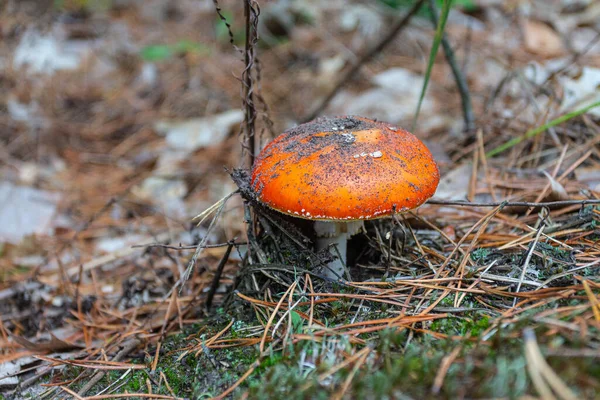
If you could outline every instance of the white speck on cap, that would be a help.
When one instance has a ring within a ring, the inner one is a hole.
[[[379,158],[383,156],[383,153],[380,151],[374,151],[376,152],[368,153],[364,152],[357,154],[353,155],[353,158],[356,158],[370,156],[374,158]]]
[[[342,136],[344,137],[344,141],[347,143],[352,143],[356,141],[356,137],[353,134],[349,133],[343,133]]]

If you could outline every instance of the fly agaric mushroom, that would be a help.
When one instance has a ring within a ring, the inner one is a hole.
[[[327,277],[337,279],[343,275],[346,258],[346,240],[359,231],[364,220],[380,218],[414,209],[422,204],[435,193],[439,180],[438,168],[430,152],[422,142],[409,132],[389,124],[360,117],[349,116],[331,118],[323,117],[295,127],[278,136],[264,148],[257,158],[252,170],[251,185],[259,200],[273,209],[294,217],[315,220],[316,250],[330,248],[335,245],[339,254],[337,259],[329,263],[324,273]]]

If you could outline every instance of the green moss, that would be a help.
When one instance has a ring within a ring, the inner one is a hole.
[[[484,263],[487,258],[491,253],[491,250],[488,248],[479,248],[474,250],[470,253],[470,255],[472,260],[477,263],[480,264]]]
[[[407,333],[402,331],[389,330],[380,333],[375,350],[355,375],[347,394],[351,398],[367,398],[388,399],[399,398],[404,395],[416,398],[430,398],[436,377],[442,361],[459,343],[454,341],[436,340],[428,336],[413,338],[405,348],[401,345],[406,343]],[[488,352],[488,348],[479,347],[462,350],[454,363],[449,368],[439,394],[444,398],[506,396],[518,396],[528,393],[529,386],[522,349],[517,345],[508,349],[501,354]],[[284,358],[271,368],[267,369],[260,378],[253,381],[247,387],[249,398],[325,399],[330,398],[332,394],[338,392],[351,371],[352,366],[340,370],[323,380],[318,382],[317,376],[342,360],[331,363],[317,364],[314,369],[303,367],[298,357]],[[299,349],[298,354],[303,354],[306,358],[306,353]]]
[[[351,344],[346,336],[326,337],[323,343],[312,341],[288,342],[285,348],[277,347],[232,394],[233,399],[247,392],[248,398],[326,399],[340,391],[350,373],[355,373],[346,394],[350,398],[371,398],[392,399],[407,396],[414,398],[430,398],[440,366],[450,353],[455,355],[436,396],[447,398],[515,397],[536,394],[529,380],[521,333],[540,312],[575,302],[580,304],[586,299],[581,291],[581,299],[555,300],[535,309],[524,312],[507,326],[501,326],[484,344],[477,339],[491,326],[490,317],[475,310],[416,325],[452,337],[471,337],[470,341],[451,339],[438,340],[431,335],[405,329],[392,329],[358,335],[367,342],[360,345]],[[180,359],[181,349],[189,345],[189,338],[206,339],[223,329],[235,317],[221,309],[213,318],[178,335],[169,336],[163,344],[156,374],[145,370],[131,371],[117,392],[146,392],[147,381],[151,381],[153,394],[170,394],[164,385],[156,386],[162,371],[176,396],[201,399],[217,396],[242,377],[259,356],[257,346],[215,349],[196,357],[191,353]],[[600,366],[594,364],[592,359],[568,359],[556,357],[546,357],[569,386],[574,387],[585,397],[599,388],[595,376],[600,376]],[[347,299],[315,306],[315,318],[336,326],[350,322],[357,314],[357,306]],[[545,335],[547,327],[539,326],[536,332],[541,349],[589,348],[587,340],[576,335]],[[236,320],[224,338],[246,338],[250,328],[257,325],[250,307],[236,304]],[[319,376],[345,360],[349,355],[361,350],[366,345],[372,350],[356,372],[352,363],[319,381]],[[358,312],[357,321],[389,317],[381,305],[374,303]],[[92,394],[118,381],[124,371],[112,371],[93,389]],[[295,332],[306,332],[306,324],[299,314],[291,314]],[[467,295],[462,305],[467,308],[476,305]],[[68,375],[73,379],[83,370],[72,368]],[[452,306],[452,297],[441,301],[443,307]],[[590,327],[590,337],[600,334],[594,327]],[[149,364],[153,361],[149,355],[144,363]],[[308,312],[308,308],[299,307],[298,311]]]
[[[467,317],[450,316],[450,317],[433,321],[430,330],[452,336],[463,336],[470,335],[470,337],[477,337],[485,330],[489,327],[489,317],[486,315],[482,315],[475,312],[466,314],[471,316]]]

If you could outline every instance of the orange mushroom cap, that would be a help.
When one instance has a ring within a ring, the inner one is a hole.
[[[407,211],[418,207],[434,194],[439,181],[439,171],[431,153],[423,143],[409,132],[389,124],[360,117],[349,116],[331,118],[323,117],[290,129],[277,137],[264,148],[257,158],[252,171],[251,185],[259,200],[278,211],[301,218],[319,220],[353,220],[378,218]]]

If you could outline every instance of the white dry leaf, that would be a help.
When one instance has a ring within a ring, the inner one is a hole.
[[[549,64],[550,62],[546,63],[543,65],[536,62],[532,61],[522,68],[523,77],[532,83],[538,86],[544,84],[550,75],[550,69],[552,68]],[[515,90],[519,90],[519,87]]]
[[[114,253],[118,251],[122,250],[141,243],[147,243],[152,241],[152,237],[141,235],[137,235],[130,235],[115,237],[107,237],[98,239],[95,244],[97,250],[107,253]]]
[[[38,361],[30,355],[26,357],[22,357],[11,361],[0,363],[0,393],[2,390],[2,388],[11,388],[16,386],[20,383],[19,375],[22,366]]]
[[[600,101],[600,68],[596,68],[584,66],[576,76],[565,76],[561,77],[561,81],[564,91],[564,98],[561,107],[563,111],[572,110],[585,106],[592,103]],[[600,107],[596,107],[587,112],[597,117],[600,117]]]
[[[385,25],[383,17],[376,8],[367,5],[357,4],[350,7],[346,7],[342,9],[339,18],[339,26],[342,31],[347,32],[356,31],[357,35],[353,38],[354,46],[358,46],[364,43],[365,40],[370,41],[380,35]]]
[[[600,43],[597,39],[598,32],[596,30],[589,27],[579,27],[570,32],[569,36],[569,42],[573,52],[581,53],[585,53],[587,59],[591,59],[592,57],[596,57],[600,55]],[[599,25],[598,29],[600,29],[600,15],[598,15]]]
[[[424,81],[423,77],[403,68],[395,67],[397,68],[391,68],[373,76],[372,81],[374,83],[380,87],[392,90],[397,90],[419,96]]]
[[[448,17],[447,24],[446,26],[460,29],[467,28],[471,29],[474,32],[484,32],[486,29],[486,24],[479,19],[469,15],[456,8],[451,8]]]
[[[21,122],[31,128],[43,128],[48,124],[47,120],[43,116],[40,106],[37,102],[33,101],[27,104],[19,102],[13,95],[9,95],[6,101],[6,106],[9,116],[15,121]]]
[[[587,184],[592,191],[600,192],[600,168],[594,167],[585,167],[583,168],[578,168],[574,170],[575,176],[577,181]]]
[[[185,182],[180,179],[172,179],[154,176],[145,179],[141,184],[134,187],[131,191],[137,196],[150,201],[161,208],[167,215],[177,218],[182,217],[186,217],[187,212],[183,198],[187,192],[187,187]]]
[[[437,199],[452,200],[465,200],[467,196],[472,172],[472,164],[468,163],[460,165],[444,175],[440,180],[439,184],[436,191],[435,196]]]
[[[18,244],[25,236],[33,234],[44,234],[50,226],[51,221],[56,212],[59,196],[58,194],[23,186],[17,186],[7,182],[0,182],[0,224],[0,242],[7,242]]]
[[[159,121],[155,124],[155,128],[158,133],[165,136],[167,144],[174,149],[184,150],[190,152],[203,147],[218,145],[226,138],[233,126],[242,122],[244,116],[242,110],[230,110],[220,114],[199,118],[190,119],[181,121]]]
[[[35,30],[28,30],[22,37],[14,53],[13,66],[15,70],[25,70],[32,73],[39,73],[50,74],[60,70],[74,70],[78,69],[83,60],[92,50],[91,41],[72,41],[64,40],[64,35],[57,33],[59,32],[43,34]]]
[[[545,171],[543,171],[544,175],[548,178],[551,186],[551,192],[545,196],[544,201],[557,201],[568,200],[569,196],[564,186],[555,179],[549,174]]]
[[[339,55],[329,58],[324,59],[319,62],[318,73],[313,82],[313,86],[318,93],[324,95],[332,90],[336,84],[338,78],[346,62],[344,55],[339,54]]]
[[[218,145],[224,141],[233,127],[243,121],[243,112],[239,110],[232,110],[219,114],[210,116],[179,121],[160,121],[155,124],[156,131],[165,136],[167,147],[161,153],[154,176],[149,177],[133,189],[134,193],[143,198],[151,200],[154,204],[160,206],[168,214],[174,217],[187,217],[187,211],[183,198],[187,192],[186,183],[181,179],[172,179],[164,177],[177,171],[179,163],[187,158],[190,153],[201,148]]]
[[[412,118],[415,112],[423,83],[423,77],[403,68],[392,68],[375,75],[371,81],[377,86],[357,95],[346,91],[336,97],[332,104],[332,109],[342,114],[355,115],[368,115],[372,118],[384,120],[392,123],[396,123],[404,119]],[[421,115],[425,116],[433,112],[434,106],[430,98],[426,95],[421,108]]]

